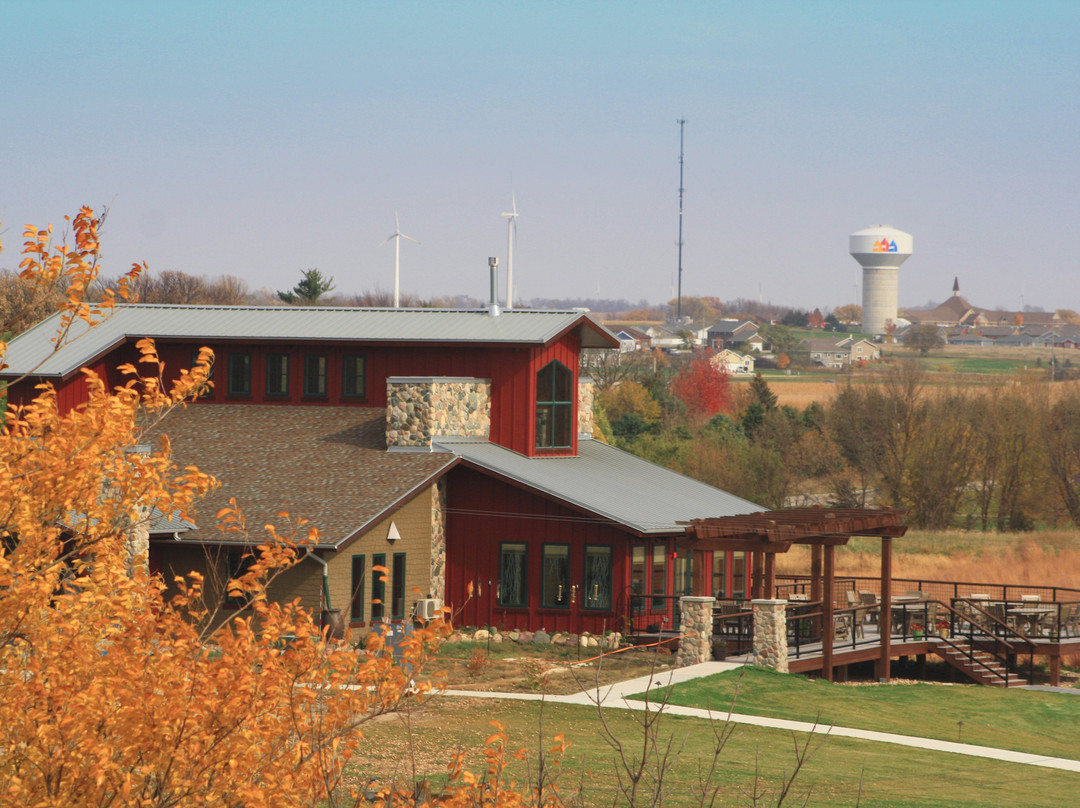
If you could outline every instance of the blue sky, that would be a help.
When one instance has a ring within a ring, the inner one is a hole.
[[[687,118],[683,294],[756,298],[813,308],[853,303],[860,271],[846,250],[850,232],[881,222],[914,234],[915,253],[900,272],[900,303],[913,306],[945,298],[958,275],[963,294],[979,306],[1080,308],[1080,270],[1074,245],[1080,213],[1080,3],[911,2],[905,3],[278,3],[0,2],[0,266],[15,267],[22,224],[58,223],[82,204],[111,207],[103,242],[112,275],[137,260],[198,275],[235,274],[255,288],[288,289],[309,266],[335,277],[340,292],[393,288],[393,215],[400,212],[402,231],[423,243],[402,245],[402,289],[426,297],[458,294],[487,297],[487,256],[506,254],[506,212],[513,191],[520,214],[514,271],[518,297],[596,296],[658,302],[670,298],[676,267],[679,117]]]

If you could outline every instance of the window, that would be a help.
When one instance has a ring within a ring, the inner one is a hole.
[[[287,396],[289,392],[288,363],[288,355],[279,353],[267,354],[266,361],[266,396]]]
[[[741,598],[746,596],[746,552],[734,552],[732,559],[732,586],[731,597]]]
[[[228,382],[227,391],[229,395],[251,395],[251,355],[247,353],[231,353],[228,358]]]
[[[687,596],[692,595],[693,565],[693,561],[691,556],[683,552],[678,555],[675,560],[675,571],[674,594],[682,596]]]
[[[343,398],[364,398],[366,393],[365,385],[366,381],[365,376],[366,364],[365,357],[360,355],[348,355],[343,358]]]
[[[611,609],[612,570],[612,547],[607,545],[587,545],[585,549],[584,582],[584,609]]]
[[[406,591],[405,587],[406,581],[405,569],[406,553],[394,553],[393,560],[391,587],[392,592],[391,599],[391,618],[396,619],[403,619],[405,615],[405,609]]]
[[[372,582],[371,605],[371,622],[382,621],[385,614],[385,589],[386,571],[385,567],[386,559],[385,554],[372,554]]]
[[[500,547],[498,605],[506,607],[527,607],[527,554],[526,543],[502,543]]]
[[[227,556],[227,578],[224,605],[231,608],[239,608],[247,604],[249,599],[247,594],[239,592],[230,595],[228,588],[228,582],[239,578],[246,574],[255,562],[255,558],[251,553],[244,551],[230,551]]]
[[[537,375],[536,438],[536,449],[569,448],[572,444],[572,422],[573,404],[572,400],[573,372],[559,361],[553,361],[540,370]]]
[[[541,606],[547,608],[567,608],[569,604],[569,545],[561,544],[545,544],[542,548],[542,583]]]
[[[643,609],[645,605],[645,599],[646,559],[646,547],[642,545],[636,545],[632,547],[631,568],[631,585],[632,603],[633,609]]]
[[[327,397],[327,357],[323,355],[306,355],[305,360],[304,389],[304,395],[310,397]]]
[[[712,595],[717,598],[722,598],[726,597],[727,571],[727,551],[713,551],[712,558]]]
[[[363,599],[364,591],[365,559],[363,555],[352,556],[351,583],[351,591],[350,620],[360,622],[364,620]]]
[[[652,592],[653,598],[652,609],[665,609],[667,604],[665,599],[666,591],[667,565],[667,550],[665,545],[657,544],[653,546],[652,561]]]

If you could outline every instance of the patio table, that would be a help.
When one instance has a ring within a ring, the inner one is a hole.
[[[1007,609],[1007,613],[1016,619],[1020,631],[1025,634],[1033,634],[1041,630],[1043,621],[1045,617],[1055,612],[1055,606],[1021,606]]]

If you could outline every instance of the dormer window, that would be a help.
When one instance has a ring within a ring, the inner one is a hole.
[[[572,444],[573,404],[572,400],[573,382],[573,372],[559,361],[552,361],[537,373],[536,432],[536,449],[570,448]]]

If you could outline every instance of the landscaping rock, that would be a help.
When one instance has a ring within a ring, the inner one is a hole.
[[[513,639],[520,644],[526,644],[532,642],[532,633],[528,632],[517,632],[517,637]]]
[[[551,635],[550,635],[541,629],[533,634],[531,642],[535,644],[549,644],[551,641]]]
[[[561,646],[565,646],[567,643],[567,636],[561,633],[557,633],[551,636],[551,644]]]
[[[491,634],[488,630],[484,629],[480,629],[476,631],[473,637],[473,640],[479,642],[485,642],[489,640],[491,636]]]
[[[517,642],[519,637],[519,632],[516,630],[511,630],[506,636],[509,640]]]
[[[498,633],[494,633],[491,637],[491,642],[495,644],[502,643],[504,638],[502,634]]]

